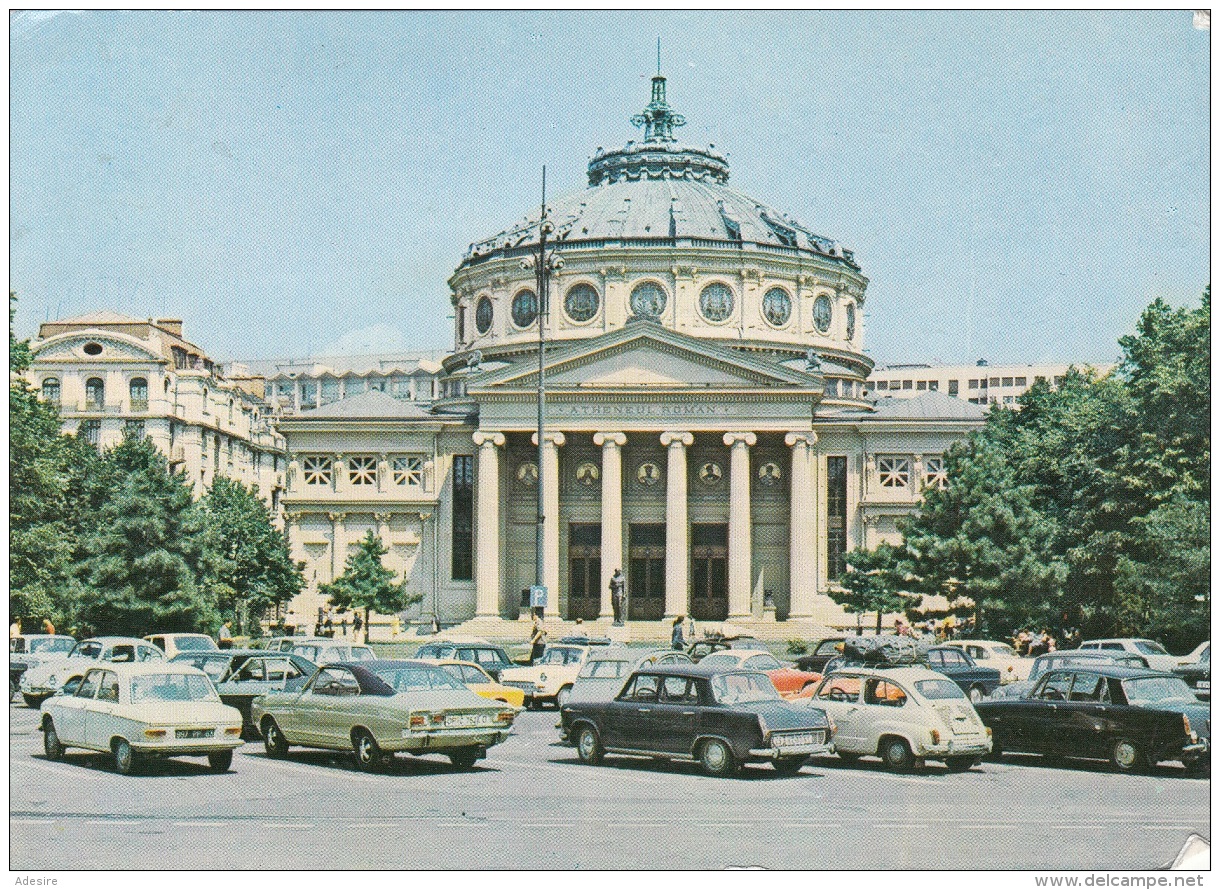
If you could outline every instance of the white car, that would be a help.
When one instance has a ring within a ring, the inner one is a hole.
[[[863,756],[878,755],[891,770],[902,771],[921,766],[925,759],[942,760],[953,773],[968,770],[992,749],[991,734],[959,686],[942,674],[918,666],[887,668],[843,668],[824,678],[810,704],[824,709],[837,728],[834,738],[835,750],[844,760],[853,761]]]
[[[1095,650],[1106,651],[1124,651],[1143,657],[1147,662],[1150,669],[1165,672],[1172,672],[1178,665],[1179,657],[1169,654],[1161,644],[1152,640],[1137,638],[1113,638],[1083,641],[1078,648],[1085,651]]]
[[[47,698],[53,695],[66,685],[79,680],[94,662],[130,662],[165,661],[165,655],[161,649],[144,640],[127,637],[95,637],[78,642],[64,657],[44,661],[36,667],[29,668],[22,675],[20,685],[23,698],[28,706],[36,709]]]
[[[572,688],[582,667],[593,651],[605,651],[605,647],[570,644],[553,644],[548,646],[539,660],[530,666],[502,669],[499,681],[504,685],[522,689],[525,694],[526,708],[539,707],[544,701],[554,702],[560,708],[568,701]]]
[[[44,736],[44,751],[50,760],[60,760],[69,747],[112,753],[118,773],[126,775],[136,770],[141,759],[186,755],[207,756],[210,769],[221,773],[230,769],[234,750],[241,745],[242,715],[237,709],[223,704],[210,679],[200,670],[185,665],[157,662],[109,663],[88,669],[75,691],[54,696],[43,704],[41,726]]]
[[[376,653],[368,646],[348,643],[327,638],[302,638],[292,647],[291,652],[305,658],[319,666],[340,662],[359,662],[376,660]]]
[[[1196,665],[1206,661],[1210,661],[1210,640],[1206,640],[1201,643],[1193,650],[1185,656],[1181,656],[1178,660],[1178,666],[1183,666]]]
[[[167,659],[171,659],[176,655],[182,652],[217,651],[219,647],[211,637],[203,634],[187,633],[167,633],[146,635],[143,639],[156,645],[164,652]]]
[[[26,634],[10,638],[10,678],[9,697],[20,691],[20,679],[26,670],[50,660],[63,659],[72,649],[76,642],[73,637],[65,635],[33,634]]]
[[[1033,658],[1022,658],[1012,646],[1004,642],[980,640],[948,640],[941,645],[962,649],[980,666],[993,668],[1000,671],[1000,681],[1002,685],[1028,679],[1032,666]]]

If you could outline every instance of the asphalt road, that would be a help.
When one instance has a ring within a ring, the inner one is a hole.
[[[10,869],[53,869],[720,868],[728,866],[829,869],[850,868],[1148,869],[1170,862],[1193,831],[1210,839],[1209,782],[1167,765],[1147,776],[1115,775],[1102,763],[1052,767],[1038,757],[1009,757],[954,775],[935,763],[918,775],[889,775],[875,759],[847,766],[832,758],[813,762],[791,778],[763,766],[748,767],[740,778],[716,779],[703,775],[697,766],[612,757],[596,768],[580,764],[573,749],[557,745],[556,711],[522,712],[514,735],[471,771],[459,771],[441,757],[403,758],[376,776],[356,773],[348,756],[293,748],[286,761],[268,760],[258,742],[239,749],[229,774],[211,774],[200,757],[163,762],[134,777],[119,776],[109,757],[73,751],[60,763],[44,758],[37,711],[10,706]]]

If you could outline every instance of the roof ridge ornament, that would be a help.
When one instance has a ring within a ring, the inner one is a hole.
[[[652,78],[651,100],[642,113],[634,116],[630,120],[633,126],[643,127],[645,131],[644,143],[677,142],[673,128],[687,124],[684,116],[673,111],[666,101],[666,79],[660,72],[660,45],[658,40],[658,74]]]

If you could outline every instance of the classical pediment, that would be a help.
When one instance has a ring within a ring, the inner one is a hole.
[[[546,367],[547,388],[559,390],[687,389],[753,389],[775,387],[821,390],[821,375],[808,373],[648,323],[637,324],[549,352]],[[472,393],[520,388],[533,390],[537,384],[537,364],[527,361],[472,378],[469,388]]]
[[[164,362],[165,358],[152,347],[132,337],[108,332],[91,331],[63,334],[32,344],[32,352],[35,362],[58,362],[151,361]],[[98,354],[87,353],[84,348],[88,344],[98,344],[102,346],[102,352]]]

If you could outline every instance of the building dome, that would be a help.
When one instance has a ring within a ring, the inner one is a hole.
[[[730,187],[728,157],[713,146],[702,148],[679,143],[673,132],[686,122],[666,102],[666,78],[654,76],[650,103],[631,123],[644,129],[644,139],[610,151],[598,148],[588,164],[588,188],[546,203],[547,245],[562,257],[550,275],[544,323],[548,342],[586,338],[620,328],[633,316],[648,318],[672,330],[739,348],[769,351],[806,360],[811,351],[850,378],[841,389],[856,394],[873,363],[863,354],[862,309],[867,282],[851,251],[782,212]],[[506,230],[472,244],[449,282],[455,311],[455,352],[477,350],[485,357],[537,348],[539,303],[533,261],[538,252],[541,214],[537,211]]]

